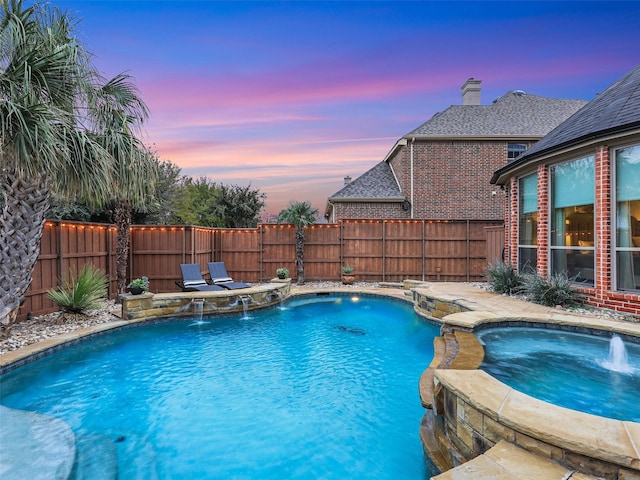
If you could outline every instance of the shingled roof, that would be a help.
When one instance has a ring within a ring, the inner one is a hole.
[[[429,120],[419,127],[407,134],[405,138],[425,136],[449,137],[462,136],[498,136],[543,137],[561,122],[584,106],[587,102],[583,100],[563,99],[556,99],[528,94],[519,90],[515,90],[507,93],[496,100],[490,105],[452,105],[445,110],[436,114]]]
[[[489,105],[454,105],[436,114],[429,120],[400,139],[390,153],[402,145],[406,145],[407,139],[416,138],[490,138],[511,137],[519,139],[540,139],[561,122],[584,106],[587,102],[583,100],[557,99],[528,94],[518,90],[507,93]],[[368,200],[391,201],[403,201],[405,198],[387,161],[390,155],[387,158],[345,186],[329,198],[329,204],[333,201],[364,201]]]
[[[498,183],[501,176],[508,172],[534,160],[544,154],[544,155],[606,135],[611,135],[640,127],[640,64],[594,99],[578,112],[559,125],[530,149],[522,154],[517,160],[500,169],[494,173],[491,183]]]
[[[329,198],[330,201],[336,199],[364,200],[373,199],[391,199],[399,201],[405,200],[389,164],[384,161],[382,161],[353,181],[345,185],[344,187]]]

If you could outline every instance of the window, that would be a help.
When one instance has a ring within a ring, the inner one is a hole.
[[[594,232],[595,160],[592,155],[578,160],[554,166],[550,169],[551,189],[551,209],[550,267],[552,273],[558,273],[565,272],[577,282],[594,285]]]
[[[527,149],[527,145],[525,144],[508,144],[508,162],[512,161],[522,154]]]
[[[616,236],[616,270],[617,288],[621,290],[640,290],[640,162],[640,145],[616,150],[615,155]]]
[[[537,221],[538,215],[537,174],[533,174],[519,179],[519,217],[518,250],[518,270],[522,272],[525,271],[535,271],[537,264]]]

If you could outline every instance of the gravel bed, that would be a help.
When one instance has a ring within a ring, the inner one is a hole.
[[[113,301],[108,301],[103,309],[90,311],[86,314],[65,314],[61,312],[57,312],[32,318],[15,324],[11,329],[9,338],[0,341],[0,355],[62,334],[103,323],[120,320],[120,306],[116,306]]]
[[[80,329],[103,323],[120,320],[120,305],[115,305],[113,301],[108,301],[104,309],[88,312],[87,316],[78,314],[74,315],[57,312],[37,317],[15,324],[12,328],[8,339],[0,341],[0,355],[31,344]],[[575,314],[620,321],[640,322],[640,318],[604,309],[599,309],[588,307],[561,307],[556,308]],[[305,282],[304,289],[323,288],[380,288],[374,283],[357,282],[352,285],[344,285],[339,282]],[[485,283],[475,283],[471,285],[490,291],[489,285]],[[291,286],[297,288],[296,283]],[[519,298],[526,301],[526,298],[520,297]]]

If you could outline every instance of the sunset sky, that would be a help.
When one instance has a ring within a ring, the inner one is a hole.
[[[250,185],[267,194],[267,213],[276,214],[291,201],[310,201],[323,215],[327,198],[342,187],[344,175],[357,177],[383,159],[398,139],[429,119],[433,114],[461,101],[461,86],[469,76],[482,80],[482,104],[488,104],[510,90],[519,89],[535,95],[590,100],[640,62],[639,47],[640,1],[506,2],[407,1],[299,2],[179,1],[52,1],[81,20],[77,30],[99,69],[107,78],[123,71],[133,76],[152,115],[145,128],[145,143],[152,145],[162,158],[181,166],[183,175],[206,176],[221,184]]]

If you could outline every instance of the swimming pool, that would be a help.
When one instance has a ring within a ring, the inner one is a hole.
[[[114,463],[113,468],[96,467],[96,472],[117,470],[119,479],[238,478],[363,478],[424,479],[436,473],[425,458],[419,436],[420,420],[424,412],[417,391],[418,378],[433,357],[433,340],[439,329],[416,316],[410,304],[380,298],[334,295],[303,298],[285,303],[286,308],[252,312],[248,320],[240,316],[203,319],[203,323],[182,320],[124,330],[82,343],[0,376],[3,406],[39,412],[65,421],[75,433],[81,456],[90,466],[92,452],[103,452],[105,448],[115,449]]]
[[[610,338],[550,329],[507,327],[477,331],[477,338],[485,345],[485,359],[480,368],[511,387],[526,394],[544,401],[575,410],[615,419],[640,422],[640,345],[625,341],[628,363],[624,369],[612,369],[610,365]]]

